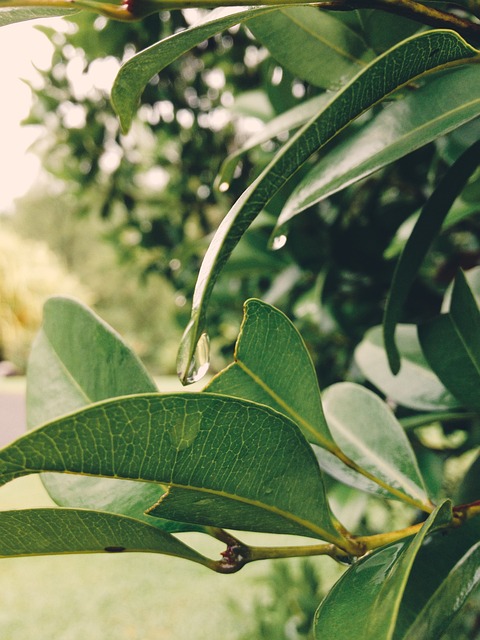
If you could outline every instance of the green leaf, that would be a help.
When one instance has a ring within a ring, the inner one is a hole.
[[[131,394],[157,391],[156,385],[136,356],[115,331],[84,305],[72,299],[58,297],[49,299],[45,304],[43,325],[32,346],[27,375],[27,416],[29,426],[39,425],[98,401]],[[157,500],[162,489],[152,485],[111,479],[51,474],[44,474],[42,481],[53,500],[60,506],[109,511],[147,520],[143,513],[145,506]],[[172,531],[186,528],[173,523],[156,521],[154,525]]]
[[[255,530],[271,531],[275,519],[275,532],[295,533],[342,543],[343,539],[333,526],[320,472],[313,452],[297,427],[283,415],[255,403],[228,397],[202,393],[185,393],[169,395],[150,394],[127,397],[101,402],[54,421],[27,434],[0,451],[0,483],[4,484],[17,477],[40,472],[74,473],[164,484],[215,496],[224,497],[262,509],[267,513],[266,522],[259,519]],[[240,516],[234,527],[243,529],[243,520]],[[224,522],[214,519],[209,524],[222,527]],[[230,513],[224,515],[231,527]],[[137,505],[145,509],[152,504]]]
[[[374,56],[373,51],[369,50],[364,41],[359,35],[331,14],[313,7],[280,8],[264,16],[254,18],[248,22],[248,27],[256,38],[265,46],[276,60],[293,74],[315,86],[327,89],[337,89],[367,64]]]
[[[281,114],[264,125],[261,130],[252,136],[243,144],[241,148],[228,156],[223,162],[216,180],[216,186],[221,191],[227,190],[234,175],[235,170],[240,158],[250,150],[284,133],[299,127],[309,120],[322,109],[331,99],[331,94],[321,94],[310,99]]]
[[[381,482],[380,486],[359,475],[345,466],[335,457],[327,451],[316,448],[316,455],[322,469],[343,483],[365,491],[402,499],[406,496],[425,506],[429,504],[421,474],[409,441],[403,429],[387,405],[376,394],[357,384],[345,382],[332,385],[324,392],[322,397],[325,416],[331,432],[340,449],[360,467],[368,471]]]
[[[235,362],[219,374],[210,382],[205,391],[243,398],[267,405],[287,416],[297,424],[309,441],[331,448],[334,443],[324,418],[317,378],[313,364],[302,338],[296,328],[282,312],[259,300],[248,300],[244,306],[244,317],[235,349]]]
[[[277,224],[277,233],[281,232],[291,219],[302,211],[443,135],[480,114],[480,70],[475,65],[430,79],[421,88],[405,93],[401,100],[386,105],[369,123],[346,137],[325,154],[293,191],[283,208]]]
[[[48,7],[31,7],[29,8],[19,7],[0,8],[0,27],[20,22],[41,18],[45,18],[68,15],[78,13],[78,10],[67,9]]]
[[[385,309],[383,323],[384,343],[391,370],[394,374],[398,373],[400,366],[400,355],[395,343],[395,329],[412,284],[423,261],[436,236],[437,236],[451,206],[479,164],[480,141],[477,141],[450,167],[423,208],[410,237],[407,242],[396,266]]]
[[[423,545],[418,554],[413,565],[402,600],[397,620],[394,636],[394,640],[401,640],[415,621],[419,617],[429,601],[448,576],[454,567],[478,540],[480,531],[477,517],[464,522],[461,527],[455,527],[442,531],[437,535],[430,536],[427,544]],[[430,640],[436,640],[441,634],[432,636]],[[458,593],[453,596],[458,597]]]
[[[337,640],[341,638],[354,638],[358,640],[392,640],[402,599],[410,572],[427,534],[448,524],[451,519],[451,506],[447,500],[433,512],[417,534],[410,542],[400,541],[364,557],[349,569],[334,586],[321,604],[315,615],[314,626],[315,638],[319,640]]]
[[[467,407],[480,411],[480,312],[474,297],[461,270],[455,280],[449,313],[442,315],[418,327],[419,340],[426,358],[433,370],[448,389]]]
[[[391,373],[383,343],[382,326],[374,327],[367,332],[355,351],[355,360],[365,377],[371,382],[388,398],[401,405],[421,411],[443,411],[458,407],[460,403],[450,394],[431,369],[422,352],[418,339],[416,325],[405,325],[397,325],[397,343],[401,356],[401,368],[399,374],[395,376]]]
[[[416,640],[420,638],[428,638],[435,639],[440,637],[459,612],[467,599],[478,586],[480,582],[480,542],[477,542],[461,559],[455,566],[447,577],[441,584],[416,619],[403,638],[405,640]]]
[[[335,95],[321,113],[297,132],[268,166],[243,194],[223,220],[210,245],[202,264],[194,292],[191,319],[185,331],[180,348],[177,368],[180,379],[185,383],[196,377],[194,357],[198,342],[205,331],[206,307],[215,282],[226,260],[250,224],[273,196],[308,158],[363,112],[403,85],[427,72],[447,65],[476,58],[479,54],[454,32],[437,30],[407,40],[376,59]]]
[[[127,551],[159,553],[180,557],[209,566],[211,562],[171,535],[137,520],[109,513],[71,509],[37,508],[24,510],[0,511],[0,557],[9,557],[77,553],[111,553]]]
[[[114,109],[118,115],[124,132],[128,131],[137,108],[140,97],[149,80],[177,58],[205,40],[220,32],[248,19],[253,16],[272,11],[272,9],[264,7],[232,8],[218,8],[212,11],[198,23],[183,31],[170,36],[140,52],[127,61],[121,68],[115,80],[112,90],[111,98]]]

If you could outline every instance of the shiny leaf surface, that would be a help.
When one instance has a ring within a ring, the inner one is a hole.
[[[430,71],[455,62],[472,60],[478,56],[477,52],[454,32],[437,30],[407,40],[376,59],[335,95],[321,113],[298,131],[243,194],[223,220],[210,245],[201,267],[193,297],[191,320],[185,331],[180,348],[177,369],[180,378],[185,384],[191,376],[195,351],[200,338],[205,331],[206,307],[215,282],[225,262],[248,227],[262,209],[288,179],[309,157],[363,112],[406,83]]]
[[[0,451],[0,484],[28,474],[49,471],[90,475],[171,485],[204,493],[207,499],[210,495],[229,498],[267,511],[266,523],[258,520],[257,531],[271,531],[274,519],[276,532],[294,532],[331,541],[341,541],[342,537],[333,526],[320,472],[313,452],[297,427],[284,416],[264,406],[234,398],[201,393],[184,393],[171,395],[149,394],[119,398],[99,403],[54,421],[27,434]],[[222,527],[224,523],[214,518],[209,524]],[[234,527],[241,529],[245,525],[240,517]],[[148,509],[152,503],[141,504],[139,499],[138,508]]]
[[[213,379],[206,388],[206,391],[248,399],[271,407],[283,413],[296,423],[309,441],[329,447],[334,444],[324,417],[316,374],[310,357],[302,338],[292,323],[284,314],[273,307],[258,300],[248,300],[244,308],[244,318],[235,349],[235,362]]]

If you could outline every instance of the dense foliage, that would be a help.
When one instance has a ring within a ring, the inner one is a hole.
[[[67,298],[54,298],[45,305],[43,326],[32,348],[28,377],[28,414],[32,431],[0,452],[0,482],[39,472],[58,508],[0,512],[1,556],[54,553],[144,551],[180,556],[222,573],[233,573],[254,560],[324,554],[349,567],[316,609],[313,627],[314,638],[437,639],[444,633],[479,583],[478,433],[480,348],[478,209],[479,205],[479,23],[469,6],[448,11],[419,3],[387,2],[356,10],[336,0],[323,6],[240,7],[195,14],[198,21],[177,32],[189,14],[151,14],[141,26],[115,25],[111,54],[123,60],[110,96],[120,124],[109,113],[104,93],[78,94],[67,68],[87,52],[96,57],[94,34],[114,28],[110,23],[79,16],[71,50],[60,39],[56,55],[71,59],[53,69],[31,120],[52,122],[55,143],[48,151],[49,169],[77,184],[80,210],[93,202],[102,216],[121,216],[119,236],[134,229],[137,246],[151,247],[145,268],[178,278],[177,286],[189,295],[189,270],[179,268],[200,258],[204,235],[212,233],[193,293],[192,313],[179,350],[178,374],[186,384],[202,377],[208,369],[207,307],[217,305],[209,324],[220,324],[220,307],[238,308],[239,296],[256,292],[246,303],[232,363],[219,371],[200,393],[162,394],[133,352],[104,322],[82,305]],[[293,546],[256,547],[243,542],[231,530],[291,534],[313,539]],[[205,557],[174,534],[195,530],[226,543],[220,560]],[[99,13],[124,19],[155,13],[160,7],[139,1],[120,6],[90,3]],[[249,103],[264,124],[236,149]],[[2,22],[24,18],[26,10],[18,6],[0,12]],[[257,92],[238,109],[244,119],[232,120],[226,113],[251,90]],[[308,605],[317,587],[309,576]],[[305,619],[300,617],[295,634],[305,632]],[[289,314],[305,332],[309,350]],[[225,144],[232,152],[219,167]],[[28,10],[30,17],[53,9]],[[230,193],[234,204],[223,218]],[[248,50],[256,62],[247,66]],[[371,518],[372,503],[380,516]],[[328,334],[329,353],[322,351]]]

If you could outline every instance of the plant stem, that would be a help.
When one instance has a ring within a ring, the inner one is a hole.
[[[404,418],[399,420],[402,426],[406,430],[408,430],[438,422],[453,422],[471,419],[478,416],[478,414],[474,412],[433,412],[431,413],[422,414]]]

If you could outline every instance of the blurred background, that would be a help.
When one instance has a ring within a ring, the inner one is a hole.
[[[0,36],[2,103],[0,167],[0,413],[3,444],[24,427],[23,382],[31,341],[41,322],[42,304],[50,294],[73,295],[89,304],[128,341],[155,377],[174,376],[177,345],[189,316],[191,297],[200,262],[213,233],[229,208],[289,135],[281,136],[241,154],[228,191],[216,188],[216,177],[224,161],[275,116],[321,92],[284,67],[244,28],[233,28],[205,42],[177,60],[149,83],[130,133],[122,134],[108,97],[118,67],[134,53],[198,20],[198,10],[153,15],[139,24],[114,23],[89,15],[3,27]],[[351,354],[367,329],[379,323],[405,225],[426,199],[443,171],[480,131],[475,121],[318,204],[293,222],[287,244],[279,251],[268,250],[268,240],[282,203],[302,171],[268,206],[242,240],[220,278],[210,308],[213,373],[231,361],[245,298],[257,296],[281,308],[296,323],[310,350],[322,388],[341,379],[361,379]],[[330,560],[296,561],[249,567],[236,576],[218,576],[174,558],[123,557],[82,557],[3,560],[0,575],[0,637],[15,640],[137,639],[246,640],[308,638],[311,618],[320,598],[340,571]],[[439,310],[445,289],[459,265],[466,269],[480,262],[477,203],[480,195],[478,175],[463,194],[471,214],[441,235],[425,263],[405,312],[410,323]],[[364,496],[349,498],[351,525],[368,530],[400,522],[403,515]],[[0,490],[1,508],[44,504],[47,499],[37,479],[25,479]],[[431,483],[442,477],[443,467],[429,470]]]

